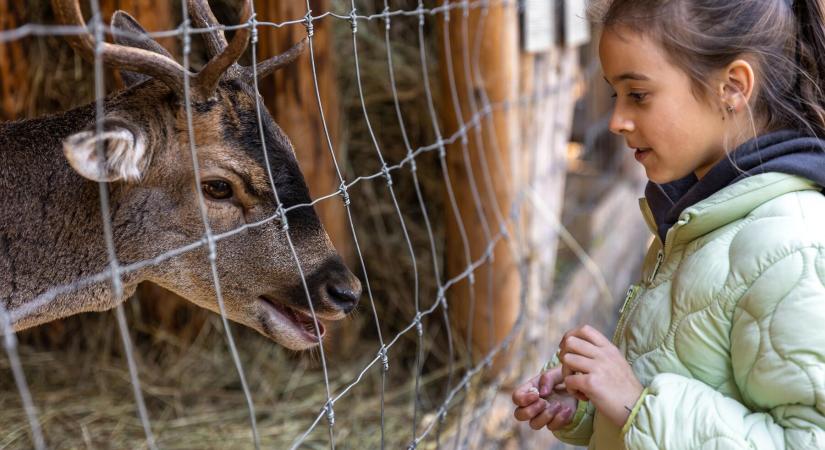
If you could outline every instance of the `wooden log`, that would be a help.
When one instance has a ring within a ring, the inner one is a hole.
[[[484,15],[480,8],[469,9],[467,16],[460,10],[451,14],[448,30],[450,52],[441,44],[442,90],[444,101],[441,111],[445,137],[451,136],[472,118],[473,110],[470,95],[476,95],[476,104],[481,107],[481,97],[477,95],[483,90],[492,105],[499,105],[491,111],[491,117],[481,117],[479,134],[468,130],[466,146],[470,162],[469,167],[465,162],[463,143],[461,138],[447,148],[448,171],[469,248],[471,262],[466,257],[462,235],[462,225],[451,212],[446,213],[446,274],[451,278],[465,272],[471,263],[484,257],[490,243],[488,232],[494,237],[501,231],[495,204],[506,219],[513,200],[514,161],[520,159],[518,107],[502,107],[502,102],[516,102],[519,92],[518,11],[515,4],[494,4]],[[510,332],[519,312],[519,281],[516,263],[506,240],[501,240],[493,249],[492,271],[488,262],[474,271],[473,282],[466,278],[447,291],[450,315],[459,337],[468,336],[475,360],[488,352]],[[464,50],[470,51],[470,66],[474,64],[474,41],[480,32],[481,42],[478,63],[481,79],[472,78],[468,86],[465,70],[474,70],[465,66]],[[462,116],[459,121],[450,93],[452,81],[455,85]],[[496,373],[507,358],[496,358],[492,372]],[[483,160],[492,182],[492,193],[483,180],[486,174]],[[462,23],[468,20],[469,42],[465,40]],[[455,76],[450,80],[447,63],[452,63]],[[471,184],[473,177],[479,196],[475,198]],[[489,231],[482,225],[486,219]],[[512,236],[512,227],[507,232]]]
[[[21,118],[24,114],[24,109],[30,88],[29,67],[23,39],[17,39],[4,42],[0,42],[0,120],[10,120]],[[0,30],[10,30],[26,24],[27,15],[25,2],[13,0],[0,0]]]

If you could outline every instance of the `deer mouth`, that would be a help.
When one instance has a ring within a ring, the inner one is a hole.
[[[314,343],[319,343],[319,336],[322,340],[326,331],[322,321],[316,317],[318,328],[316,333],[316,322],[313,318],[310,312],[305,311],[285,305],[267,296],[258,297],[269,311],[274,314],[276,320],[283,323],[292,328],[293,332],[297,334],[305,340]]]

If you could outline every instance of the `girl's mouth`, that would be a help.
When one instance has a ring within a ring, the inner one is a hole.
[[[638,162],[642,162],[648,155],[652,150],[653,149],[647,148],[639,148],[635,150],[635,155],[634,153],[635,158]]]

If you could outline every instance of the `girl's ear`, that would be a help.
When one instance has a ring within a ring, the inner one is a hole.
[[[755,85],[755,77],[753,69],[750,63],[743,59],[737,59],[728,65],[723,71],[722,78],[722,82],[719,87],[719,94],[724,105],[731,107],[734,112],[746,107],[753,93]]]

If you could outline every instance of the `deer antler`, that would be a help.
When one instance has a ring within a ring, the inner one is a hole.
[[[252,67],[242,67],[240,76],[246,81],[251,84],[254,76],[260,79],[269,75],[291,63],[301,55],[307,46],[308,38],[304,38],[282,54],[281,54],[256,64],[256,72],[253,72]]]
[[[307,39],[305,38],[283,53],[268,59],[257,64],[257,77],[262,78],[293,62],[306,48]],[[208,28],[215,28],[219,25],[206,0],[187,0],[190,14],[197,27]],[[208,51],[210,57],[214,57],[224,51],[228,46],[222,30],[214,29],[204,35]],[[251,84],[254,75],[251,67],[242,67],[234,64],[231,69],[234,76],[238,76]],[[248,2],[245,3],[244,17],[248,20],[247,12]],[[242,29],[248,33],[249,29]]]
[[[182,97],[184,89],[184,68],[174,60],[165,56],[147,50],[101,42],[101,57],[104,63],[110,66],[149,75],[162,81]],[[86,24],[84,20],[77,0],[51,0],[57,18],[62,24],[77,26],[85,28]],[[88,33],[69,37],[69,42],[82,57],[93,62],[95,58],[95,39]]]
[[[214,28],[220,26],[208,4],[207,0],[187,0],[189,14],[198,28]],[[222,30],[220,29],[214,29],[203,35],[206,43],[208,55],[211,58],[219,54],[224,51],[228,44]]]
[[[207,33],[207,45],[212,57],[196,76],[195,83],[202,93],[209,95],[215,90],[220,79],[237,61],[245,50],[251,33],[250,28],[244,27],[238,29],[228,45],[221,31]],[[197,25],[214,26],[217,22],[206,0],[188,0],[188,5],[192,10],[191,14]],[[241,15],[241,23],[248,22],[251,16],[250,0],[245,0]]]
[[[190,85],[191,95],[198,101],[208,98],[214,93],[221,78],[228,72],[230,76],[237,76],[249,81],[255,75],[250,68],[237,65],[237,61],[246,49],[251,31],[247,26],[236,30],[231,42],[227,42],[222,30],[214,29],[204,35],[210,59],[198,73],[190,75],[192,81]],[[103,62],[109,66],[145,74],[160,80],[172,89],[182,98],[184,94],[184,80],[185,70],[179,63],[164,55],[138,48],[101,42],[101,55]],[[302,52],[306,45],[306,38],[282,54],[264,61],[257,65],[257,74],[259,78],[266,76],[295,60]],[[51,0],[58,20],[63,24],[86,28],[86,24],[82,16],[78,0]],[[190,14],[196,26],[213,28],[219,25],[206,0],[187,0]],[[69,41],[79,54],[89,61],[94,61],[95,53],[95,39],[88,33],[70,37]],[[247,23],[251,16],[250,0],[244,0],[241,23]]]

